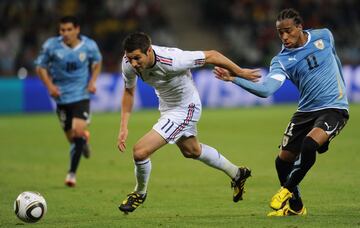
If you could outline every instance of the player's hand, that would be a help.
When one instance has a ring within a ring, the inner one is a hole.
[[[92,82],[89,82],[88,87],[87,88],[89,92],[94,94],[95,92],[96,94],[96,84]]]
[[[119,133],[118,140],[118,144],[117,144],[119,151],[124,152],[126,149],[126,141],[128,134],[128,130],[126,129],[121,129]]]
[[[226,81],[233,81],[235,77],[226,69],[219,67],[215,67],[213,71],[213,72],[215,75],[215,77],[221,80]]]
[[[239,77],[241,77],[245,79],[249,80],[253,82],[257,82],[259,81],[261,77],[261,73],[260,69],[252,69],[242,68],[242,70],[240,74],[239,73]]]
[[[59,88],[54,85],[51,85],[48,89],[49,93],[51,97],[56,98],[60,96],[60,92]]]

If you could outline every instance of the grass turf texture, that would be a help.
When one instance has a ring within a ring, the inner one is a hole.
[[[26,191],[38,191],[47,199],[48,212],[42,220],[35,225],[39,227],[227,227],[347,227],[360,226],[360,166],[359,147],[360,105],[351,105],[350,121],[341,134],[334,139],[328,152],[317,157],[317,162],[301,185],[304,202],[308,210],[308,217],[269,218],[265,216],[270,210],[268,204],[271,197],[279,188],[274,162],[283,132],[296,106],[281,106],[229,109],[206,109],[198,126],[200,140],[216,148],[230,160],[237,164],[251,167],[253,174],[246,184],[246,192],[243,200],[236,204],[232,202],[232,192],[229,178],[221,172],[208,167],[197,161],[183,158],[175,145],[167,145],[152,156],[153,171],[150,180],[148,197],[145,203],[133,213],[125,216],[116,207],[134,187],[133,163],[131,149],[135,142],[152,127],[159,115],[155,110],[133,112],[129,126],[129,135],[126,153],[120,154],[116,147],[118,129],[120,117],[119,113],[94,114],[92,119],[91,134],[92,157],[88,160],[82,158],[78,172],[76,189],[65,187],[63,183],[68,166],[69,158],[68,147],[55,115],[51,114],[0,116],[0,227],[14,227],[23,223],[17,219],[13,211],[13,202],[19,193]]]

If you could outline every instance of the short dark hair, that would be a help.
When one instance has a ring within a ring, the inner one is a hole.
[[[286,8],[288,9],[283,9],[279,14],[277,18],[277,21],[281,21],[287,19],[293,19],[293,20],[296,25],[303,24],[303,20],[299,13],[299,12],[292,8]]]
[[[138,49],[140,49],[142,53],[146,54],[146,52],[149,48],[151,44],[151,38],[146,34],[142,32],[136,32],[128,35],[123,41],[123,47],[124,51],[128,52],[132,52]]]
[[[66,15],[68,16],[65,16],[61,18],[60,17],[59,23],[62,24],[67,23],[71,23],[75,26],[73,27],[78,27],[79,25],[79,21],[77,17],[70,15]]]

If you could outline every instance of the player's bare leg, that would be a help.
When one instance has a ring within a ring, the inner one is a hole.
[[[152,129],[139,140],[136,144],[133,149],[133,155],[135,164],[135,168],[136,184],[134,191],[128,194],[126,198],[119,207],[119,210],[127,214],[134,211],[138,207],[143,204],[147,196],[147,186],[149,181],[151,170],[151,163],[150,156],[157,150],[163,146],[167,143],[156,131]]]

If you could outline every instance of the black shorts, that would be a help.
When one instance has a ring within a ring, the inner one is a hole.
[[[293,116],[285,131],[280,148],[298,154],[300,153],[302,143],[307,134],[314,128],[317,127],[323,129],[329,136],[329,140],[321,146],[318,150],[319,153],[327,152],[329,143],[342,129],[346,124],[349,117],[347,110],[339,109],[324,109],[319,111],[307,112],[296,112]]]
[[[86,100],[82,100],[77,102],[66,104],[59,104],[58,103],[56,112],[62,127],[64,131],[69,131],[72,127],[72,122],[73,118],[78,118],[86,120],[89,124],[90,120],[90,102],[87,98]]]

